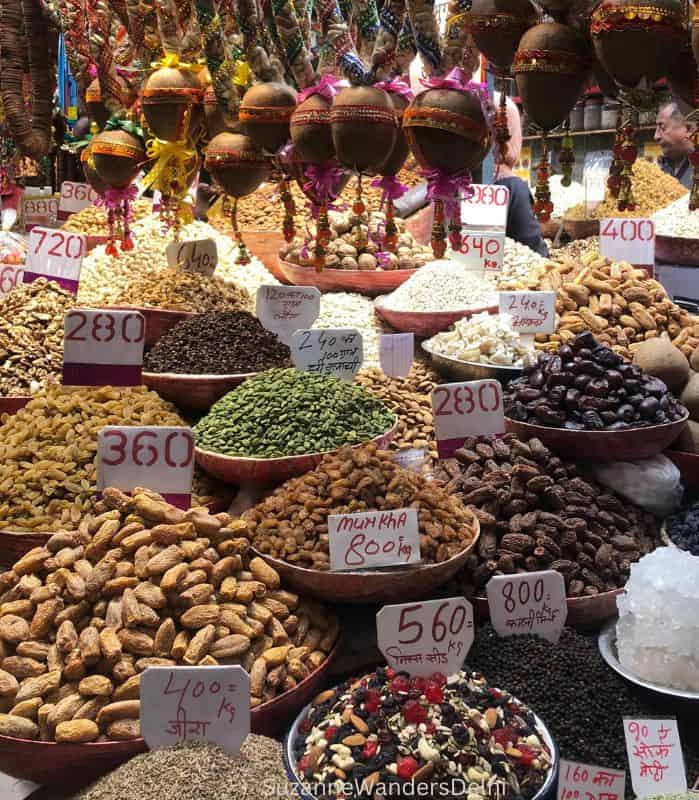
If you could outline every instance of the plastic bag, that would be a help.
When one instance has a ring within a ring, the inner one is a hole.
[[[664,455],[660,454],[651,458],[634,462],[610,462],[597,465],[592,469],[598,482],[610,488],[637,505],[658,516],[667,516],[680,508],[683,491],[679,469]]]
[[[8,231],[0,231],[0,263],[16,265],[22,265],[25,263],[27,248],[27,241],[19,235]]]

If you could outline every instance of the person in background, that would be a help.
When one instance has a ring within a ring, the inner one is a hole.
[[[513,173],[513,167],[519,162],[522,146],[522,129],[519,111],[513,101],[507,98],[507,120],[510,137],[503,160],[499,167],[495,184],[507,187],[510,191],[507,221],[506,235],[511,238],[527,246],[544,257],[548,256],[548,249],[541,233],[541,229],[533,211],[533,199],[528,185],[520,178]],[[500,99],[496,92],[493,103],[498,104]]]
[[[665,173],[672,175],[688,189],[692,186],[692,170],[688,157],[695,147],[692,139],[693,127],[687,124],[676,100],[672,99],[660,106],[656,119],[656,127],[654,135],[654,139],[660,146],[663,152],[661,167]]]

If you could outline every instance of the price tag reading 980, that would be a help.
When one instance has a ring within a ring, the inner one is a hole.
[[[467,437],[497,435],[504,434],[504,416],[502,388],[499,382],[494,380],[479,380],[459,383],[444,384],[435,388],[431,396],[439,458],[450,458],[456,450],[460,448]]]
[[[464,225],[471,226],[484,226],[490,228],[506,228],[510,190],[504,186],[485,184],[472,184],[472,193],[462,201],[461,215]]]
[[[100,491],[106,487],[116,487],[128,493],[137,487],[147,487],[162,494],[169,503],[185,509],[190,508],[192,479],[194,464],[194,439],[191,429],[184,427],[136,427],[106,426],[98,432],[98,448],[97,486]]]
[[[23,283],[30,283],[42,277],[54,281],[67,291],[76,294],[78,289],[82,260],[86,252],[86,236],[79,234],[37,227],[32,230],[29,237],[29,242]]]

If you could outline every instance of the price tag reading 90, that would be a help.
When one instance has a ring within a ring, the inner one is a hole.
[[[497,435],[504,433],[504,416],[502,388],[499,382],[494,380],[481,380],[467,382],[447,384],[436,387],[431,396],[434,415],[434,421],[439,457],[448,459],[461,446],[467,437]]]

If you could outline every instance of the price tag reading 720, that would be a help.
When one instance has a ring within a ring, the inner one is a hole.
[[[106,426],[98,432],[98,454],[97,485],[99,490],[109,487],[116,487],[128,493],[137,487],[147,487],[162,494],[171,503],[181,508],[189,508],[194,461],[194,439],[191,429],[184,427],[136,427]]]
[[[504,416],[502,388],[497,380],[483,380],[446,384],[436,387],[431,396],[439,458],[449,458],[461,446],[467,437],[497,435],[504,433]]]
[[[416,603],[384,606],[377,615],[377,631],[378,645],[388,664],[396,670],[404,671],[416,676],[426,677],[436,672],[451,675],[459,671],[473,641],[473,610],[471,605],[463,596]]]
[[[86,236],[79,234],[37,227],[32,230],[29,237],[29,242],[23,283],[30,283],[42,277],[52,280],[68,291],[77,294],[83,256],[86,252]]]

